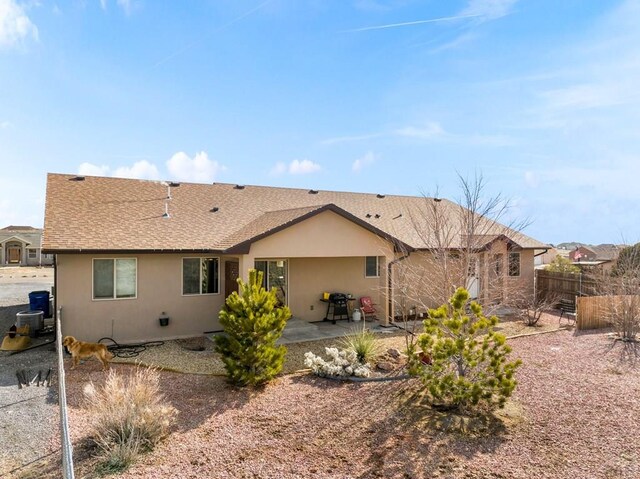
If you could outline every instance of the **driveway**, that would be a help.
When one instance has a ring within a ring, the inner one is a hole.
[[[0,351],[0,477],[20,477],[22,468],[26,465],[47,457],[57,449],[57,437],[59,429],[58,420],[57,383],[55,379],[56,357],[54,345],[47,345],[42,347],[14,354],[6,351]],[[16,320],[16,313],[29,308],[28,293],[37,290],[49,290],[53,284],[53,268],[26,268],[1,267],[0,272],[0,340],[4,337],[6,332]],[[34,378],[40,370],[45,375],[50,367],[52,371],[53,379],[51,387],[33,385],[19,389],[15,371],[22,370],[30,371],[30,379]],[[51,339],[52,338],[34,338],[34,344],[42,343]]]

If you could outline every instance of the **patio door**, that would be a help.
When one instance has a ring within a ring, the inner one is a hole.
[[[288,304],[288,260],[255,260],[255,267],[256,269],[263,272],[263,286],[267,289],[276,288],[276,292],[279,302],[284,305]]]

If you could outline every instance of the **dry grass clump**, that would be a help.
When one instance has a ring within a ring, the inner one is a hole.
[[[127,375],[119,374],[111,370],[103,385],[97,387],[91,382],[84,387],[84,396],[92,428],[92,438],[99,449],[103,468],[107,471],[116,471],[125,469],[134,462],[140,454],[152,450],[159,441],[166,436],[175,419],[177,410],[165,402],[159,388],[159,374],[155,369],[137,367],[133,373]]]

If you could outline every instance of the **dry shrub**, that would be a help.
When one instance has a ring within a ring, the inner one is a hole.
[[[92,426],[92,437],[100,451],[104,467],[109,470],[122,470],[134,462],[139,454],[151,450],[163,438],[167,435],[177,413],[176,409],[164,402],[164,398],[159,389],[159,374],[155,369],[137,367],[133,373],[126,375],[118,374],[113,370],[109,371],[105,384],[97,387],[92,383],[87,384],[84,389],[85,400]]]

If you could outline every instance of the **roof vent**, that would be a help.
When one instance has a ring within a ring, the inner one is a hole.
[[[214,213],[219,211],[219,207],[214,207],[209,210],[209,211]]]
[[[400,214],[399,214],[393,218],[392,218],[393,220],[401,218],[403,216],[401,212]]]
[[[245,185],[240,185],[238,184],[234,186],[234,189],[241,190],[245,189]]]
[[[381,199],[386,197],[385,196],[384,194],[383,194],[377,194],[377,198]]]
[[[381,215],[379,214],[375,214],[375,216],[374,216],[376,219],[381,217]]]
[[[173,187],[179,187],[180,185],[180,183],[178,182],[170,182],[169,181],[168,186]]]
[[[68,179],[70,180],[68,181],[84,181],[85,179],[85,177],[83,176],[76,176]]]
[[[319,191],[317,190],[311,189],[307,192],[310,194],[318,194]]]
[[[436,202],[440,202],[443,200],[440,198],[434,198],[432,199]]]
[[[371,218],[372,215],[369,213],[368,212],[365,216],[367,217],[365,218]]]

